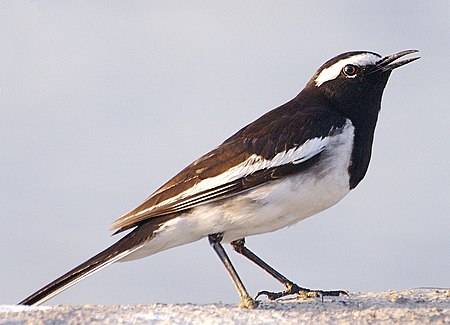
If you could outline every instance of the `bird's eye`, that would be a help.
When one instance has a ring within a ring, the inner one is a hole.
[[[343,70],[342,70],[345,75],[349,77],[353,77],[357,74],[358,70],[358,67],[354,65],[349,64],[344,67]]]

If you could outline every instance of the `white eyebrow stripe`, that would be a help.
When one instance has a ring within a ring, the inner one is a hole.
[[[338,77],[341,71],[346,65],[351,64],[359,66],[370,65],[374,64],[379,61],[381,57],[372,53],[363,53],[361,54],[355,55],[345,59],[340,60],[329,67],[321,71],[319,75],[315,79],[315,83],[317,87],[323,84],[324,82],[332,80]]]

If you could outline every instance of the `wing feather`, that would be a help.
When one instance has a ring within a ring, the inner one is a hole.
[[[316,159],[328,144],[330,134],[338,132],[345,125],[345,118],[331,112],[323,112],[317,115],[317,108],[312,108],[300,110],[289,103],[266,114],[238,132],[216,148],[195,161],[157,190],[140,205],[115,221],[111,228],[117,233],[136,226],[153,217],[186,211],[200,205],[224,199],[255,187],[272,180],[304,170]],[[315,130],[307,127],[312,124],[318,126]],[[322,119],[316,120],[319,115]]]

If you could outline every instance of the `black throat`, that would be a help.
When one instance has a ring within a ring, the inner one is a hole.
[[[349,186],[350,184],[350,189],[354,189],[364,177],[368,169],[370,161],[376,123],[377,122],[379,107],[374,114],[369,114],[373,116],[366,116],[362,119],[353,118],[351,120],[355,128],[354,134],[353,151],[352,149],[351,163],[348,170],[350,177]]]
[[[350,178],[349,183],[350,189],[354,189],[366,175],[370,161],[375,129],[379,112],[381,108],[381,104],[382,86],[380,91],[353,93],[348,96],[341,96],[342,93],[329,93],[321,91],[311,83],[296,98],[303,103],[318,102],[323,106],[346,119],[349,118],[355,128],[354,133],[353,146],[350,165],[348,169]]]
[[[364,177],[368,169],[371,156],[375,129],[381,105],[383,90],[387,80],[387,75],[385,79],[379,78],[371,90],[362,89],[356,93],[350,93],[349,96],[343,96],[336,100],[332,100],[333,104],[337,110],[349,118],[355,128],[354,135],[354,139],[351,163],[349,167],[350,183],[350,189],[355,188]]]

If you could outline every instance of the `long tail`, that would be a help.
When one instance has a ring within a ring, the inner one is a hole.
[[[162,220],[157,220],[160,218],[155,218],[150,221],[140,225],[130,233],[111,246],[73,269],[42,288],[20,302],[19,305],[38,305],[60,293],[80,281],[107,266],[122,259],[140,248],[152,238],[155,230],[160,226]]]

